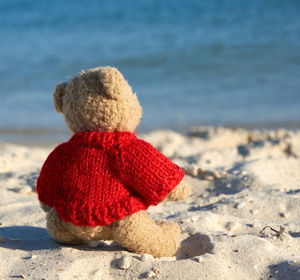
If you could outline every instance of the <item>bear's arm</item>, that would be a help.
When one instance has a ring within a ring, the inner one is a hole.
[[[166,197],[182,180],[184,176],[184,172],[180,167],[173,163],[166,157],[151,145],[145,141],[135,138],[121,147],[120,148],[118,163],[121,177],[126,186],[135,192],[146,202],[150,205],[156,205]]]
[[[38,196],[38,198],[41,204],[42,209],[47,212],[49,208],[53,207],[53,201],[58,191],[59,184],[60,180],[60,172],[62,168],[62,156],[65,145],[65,142],[56,147],[49,155],[43,165],[40,172],[39,176],[37,180],[36,189]]]
[[[191,193],[191,187],[188,182],[184,179],[182,179],[180,183],[167,195],[164,201],[169,201],[169,200],[173,201],[177,201],[182,200],[189,196]]]

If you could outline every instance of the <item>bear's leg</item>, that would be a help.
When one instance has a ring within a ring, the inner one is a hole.
[[[52,238],[60,243],[77,245],[78,244],[85,244],[89,243],[93,241],[106,240],[112,240],[112,235],[111,226],[104,226],[106,227],[98,226],[94,227],[84,226],[77,226],[71,223],[62,220],[59,216],[54,207],[47,213],[47,225],[48,231]]]
[[[180,241],[180,229],[178,225],[174,223],[164,223],[160,225],[156,224],[145,211],[140,211],[113,223],[112,229],[114,241],[115,241],[132,252],[141,253],[147,253],[153,255],[154,257],[173,256],[176,254]]]

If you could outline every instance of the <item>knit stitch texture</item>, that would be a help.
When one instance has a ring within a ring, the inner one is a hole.
[[[104,226],[121,219],[140,210],[145,210],[151,205],[156,205],[166,197],[180,182],[184,176],[184,172],[156,149],[148,143],[138,138],[131,132],[94,132],[81,132],[74,135],[69,141],[58,146],[51,152],[43,166],[37,182],[37,190],[40,201],[56,209],[62,219],[75,225],[98,226]]]

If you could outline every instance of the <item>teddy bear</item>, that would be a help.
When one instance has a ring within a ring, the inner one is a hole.
[[[154,221],[146,211],[149,206],[168,200],[178,201],[185,198],[191,193],[191,188],[184,178],[184,173],[180,167],[173,163],[150,144],[138,138],[135,132],[142,115],[142,109],[136,95],[117,68],[105,66],[82,71],[68,81],[57,85],[53,94],[55,110],[62,114],[67,125],[73,134],[69,141],[60,144],[51,152],[43,165],[37,181],[36,189],[42,209],[46,212],[47,228],[50,235],[53,239],[62,244],[77,245],[103,240],[112,240],[133,253],[148,253],[155,257],[174,256],[180,244],[180,228],[176,223],[163,221]]]

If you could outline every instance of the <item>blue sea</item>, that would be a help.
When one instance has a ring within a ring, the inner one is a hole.
[[[229,125],[248,126],[275,125],[282,126],[300,123],[300,0],[212,0],[208,1],[190,0],[112,0],[108,1],[56,0],[0,0],[0,130],[66,130],[62,116],[55,112],[52,103],[52,92],[57,84],[68,79],[83,69],[104,65],[110,65],[118,67],[137,94],[144,110],[144,114],[140,126],[140,130],[148,130],[158,128],[171,128],[178,129],[194,125]]]

